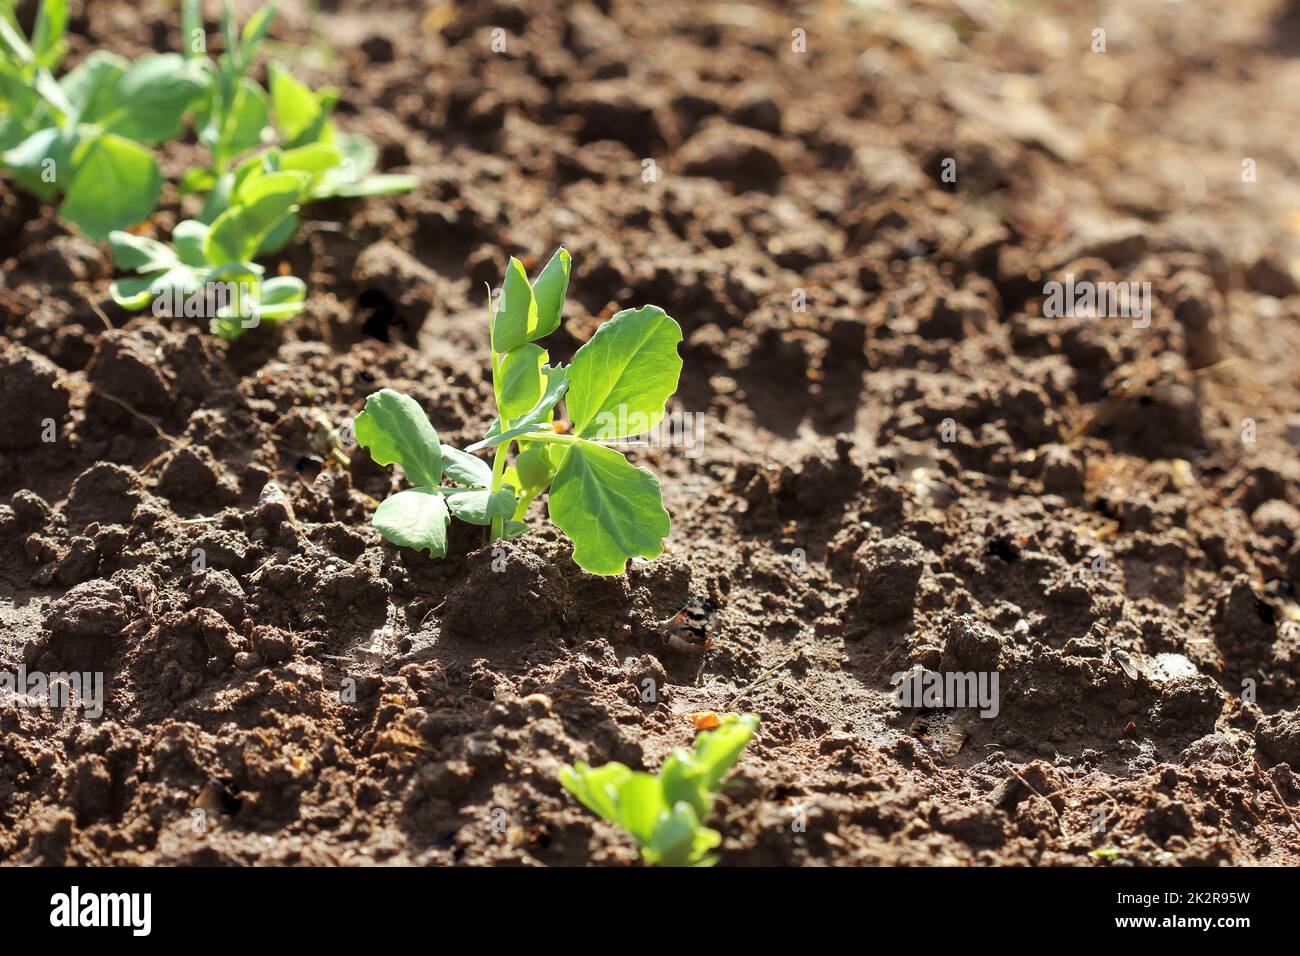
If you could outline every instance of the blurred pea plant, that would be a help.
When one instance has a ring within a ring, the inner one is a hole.
[[[599,327],[593,337],[577,350],[570,365],[548,365],[549,354],[536,342],[559,328],[571,267],[570,254],[561,247],[531,284],[519,259],[509,261],[498,308],[490,312],[490,360],[497,417],[482,439],[461,450],[439,443],[436,431],[414,399],[388,388],[370,395],[355,422],[355,437],[378,464],[399,464],[414,487],[394,494],[380,504],[371,522],[389,541],[444,557],[451,517],[489,528],[489,541],[515,537],[529,530],[524,519],[532,502],[547,489],[549,518],[572,539],[574,562],[597,575],[622,573],[630,557],[656,558],[671,527],[657,478],[647,469],[631,465],[613,445],[655,427],[663,417],[666,402],[676,390],[683,363],[676,348],[682,340],[681,328],[656,305],[621,311]],[[555,422],[555,409],[564,398],[571,423],[564,428]],[[472,453],[488,449],[494,454],[491,467]],[[513,463],[507,461],[512,446],[519,447]]]
[[[207,192],[199,217],[178,223],[170,245],[117,230],[108,235],[116,267],[135,273],[114,282],[110,291],[116,303],[131,311],[164,304],[170,313],[210,317],[210,331],[230,341],[264,320],[279,321],[300,312],[305,304],[306,284],[292,275],[263,279],[265,269],[254,260],[280,251],[298,230],[302,205],[330,197],[358,197],[408,191],[418,185],[414,176],[372,175],[378,150],[365,137],[340,135],[330,116],[338,95],[332,91],[314,92],[281,68],[270,66],[270,96],[248,73],[268,32],[277,4],[264,5],[238,30],[229,3],[224,6],[220,24],[225,50],[216,60],[207,56],[199,0],[183,0],[182,27],[188,65],[204,82],[193,111],[200,142],[208,147],[211,165],[189,169],[180,182],[181,194]],[[233,163],[236,158],[277,135],[280,143]],[[267,123],[274,114],[274,134]]]
[[[41,0],[31,38],[24,36],[17,22],[13,0],[0,0],[0,162],[19,184],[45,202],[62,197],[59,216],[93,238],[101,241],[112,231],[144,220],[156,207],[162,191],[162,175],[150,146],[181,134],[185,112],[203,95],[204,77],[177,53],[151,54],[131,62],[107,51],[95,51],[57,81],[54,77],[67,51],[68,0]]]
[[[628,832],[637,841],[646,864],[669,866],[711,866],[717,858],[708,854],[721,844],[721,834],[705,825],[722,782],[757,729],[759,719],[752,714],[741,716],[733,714],[725,716],[716,730],[700,732],[692,750],[676,748],[655,775],[634,771],[615,761],[594,769],[583,762],[561,768],[561,784],[591,811]]]

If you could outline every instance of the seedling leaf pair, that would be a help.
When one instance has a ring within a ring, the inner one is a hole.
[[[717,729],[698,734],[693,752],[678,747],[664,763],[657,775],[634,771],[615,761],[594,769],[583,762],[561,769],[560,781],[585,807],[629,833],[639,844],[643,858],[648,864],[670,866],[711,866],[717,859],[708,854],[722,842],[720,833],[703,825],[724,779],[757,729],[758,719],[753,715],[731,715],[725,716]]]
[[[518,259],[509,260],[499,306],[490,316],[491,364],[498,416],[484,438],[457,455],[493,449],[493,468],[480,463],[476,489],[487,494],[448,498],[449,514],[471,523],[489,525],[491,540],[523,534],[528,506],[547,489],[550,519],[573,541],[575,563],[595,574],[623,573],[630,558],[659,556],[671,527],[657,478],[645,468],[634,466],[610,444],[650,430],[658,424],[679,380],[682,362],[676,348],[683,338],[678,324],[655,305],[620,312],[602,326],[565,367],[548,365],[549,354],[536,342],[560,325],[571,267],[569,252],[560,248],[532,283]],[[392,449],[423,444],[436,448],[436,438],[420,434],[412,421],[403,426],[377,411],[392,399],[376,400],[387,391],[371,396],[357,426],[357,438],[381,464],[400,463],[415,484],[427,487],[434,483],[417,478]],[[395,523],[411,513],[382,507],[373,523],[393,542],[404,545],[418,539],[431,554],[445,554],[445,539],[430,541],[425,529],[397,528]],[[571,433],[558,432],[553,422],[559,401],[565,400],[574,425]],[[516,443],[519,449],[512,466],[506,459]],[[415,416],[419,407],[408,399],[407,414]]]
[[[453,447],[440,444],[435,430],[414,398],[387,388],[368,397],[363,411],[355,418],[354,431],[358,443],[369,449],[372,459],[381,465],[399,464],[414,488],[396,493],[381,503],[371,522],[387,539],[397,544],[428,552],[433,558],[446,555],[447,529],[452,515],[468,523],[487,526],[496,518],[510,518],[517,503],[514,492],[508,488],[491,489],[493,472],[484,462]],[[450,487],[441,484],[444,478],[453,483]]]

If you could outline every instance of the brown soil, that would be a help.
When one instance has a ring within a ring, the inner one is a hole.
[[[796,15],[777,4],[471,2],[439,5],[323,0],[317,21],[290,3],[273,36],[309,46],[296,70],[341,89],[340,123],[378,142],[384,167],[418,173],[426,186],[410,196],[319,205],[282,259],[310,282],[309,314],[282,329],[260,328],[229,348],[185,322],[128,316],[110,303],[106,249],[69,234],[28,196],[0,184],[0,669],[104,670],[109,683],[104,718],[0,707],[0,859],[12,863],[634,863],[633,845],[562,792],[556,771],[575,759],[650,767],[693,736],[689,712],[754,710],[763,722],[716,811],[723,864],[1223,864],[1300,862],[1300,607],[1300,300],[1294,276],[1300,115],[1300,17],[1271,2],[1150,4],[829,3]],[[475,534],[458,530],[446,561],[394,549],[367,522],[394,479],[355,448],[347,470],[329,459],[329,435],[383,385],[415,395],[447,442],[467,444],[488,425],[483,288],[515,253],[534,269],[563,241],[575,255],[570,301],[552,356],[563,359],[618,307],[658,303],[683,325],[685,369],[674,409],[706,416],[702,455],[653,448],[636,457],[661,475],[674,527],[664,556],[607,579],[580,572],[552,529],[510,544],[502,574]],[[170,4],[74,3],[74,58],[99,45],[129,55],[179,44]],[[912,667],[1000,673],[1000,714],[896,709],[889,676]],[[1152,320],[1042,317],[1043,283],[1065,277],[1152,283]],[[720,606],[708,654],[665,651],[657,625],[694,593]],[[173,195],[155,221],[163,233],[181,212]],[[173,179],[194,153],[182,144],[167,159]]]

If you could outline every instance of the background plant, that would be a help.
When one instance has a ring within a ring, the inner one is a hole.
[[[734,714],[725,716],[716,730],[700,732],[692,750],[676,748],[655,775],[634,771],[615,761],[595,769],[582,762],[561,769],[560,782],[591,811],[625,830],[637,841],[645,863],[668,866],[710,866],[717,860],[708,853],[722,843],[719,832],[704,826],[723,781],[758,727],[758,718],[751,714],[742,717]]]
[[[631,557],[656,558],[671,527],[657,478],[645,468],[633,466],[612,446],[654,427],[663,419],[666,402],[676,390],[682,365],[676,346],[683,340],[679,325],[656,305],[618,312],[577,351],[570,365],[548,365],[549,355],[537,342],[559,327],[571,269],[570,255],[561,247],[532,284],[518,259],[509,260],[498,309],[490,313],[490,358],[497,417],[484,438],[461,451],[439,443],[436,432],[414,399],[387,388],[370,396],[355,423],[356,438],[378,464],[399,464],[414,487],[394,494],[381,503],[371,523],[390,541],[442,557],[446,552],[450,517],[489,527],[489,541],[517,536],[527,530],[524,518],[531,503],[545,491],[550,519],[573,540],[575,562],[592,573],[620,574]],[[572,427],[562,431],[554,426],[555,409],[564,398]],[[494,451],[491,469],[471,453],[487,449]],[[511,465],[507,457],[516,445],[519,451]]]
[[[132,61],[98,50],[56,82],[54,75],[66,52],[67,0],[42,0],[30,42],[20,31],[11,0],[0,0],[0,161],[23,187],[46,202],[63,196],[59,216],[93,238],[103,240],[109,232],[145,220],[156,207],[162,190],[162,175],[149,146],[179,135],[185,112],[204,91],[204,78],[177,54],[154,54]]]

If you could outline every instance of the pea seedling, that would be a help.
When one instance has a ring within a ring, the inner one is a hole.
[[[148,55],[132,62],[104,51],[96,51],[56,82],[53,75],[66,53],[67,0],[42,0],[31,39],[24,37],[16,21],[12,0],[0,0],[0,161],[23,187],[46,202],[62,196],[61,217],[95,240],[149,217],[161,196],[162,175],[149,146],[180,134],[183,115],[204,89],[203,76],[177,54]]]
[[[548,489],[549,518],[573,541],[575,563],[596,574],[623,573],[630,557],[656,558],[671,527],[657,478],[645,468],[633,466],[611,445],[653,429],[663,418],[666,402],[676,390],[682,365],[676,346],[683,340],[679,325],[656,305],[621,311],[603,325],[575,354],[571,365],[548,365],[549,354],[535,342],[559,328],[571,267],[570,254],[561,247],[532,284],[518,259],[510,259],[497,310],[490,310],[490,362],[498,416],[483,438],[462,451],[440,444],[435,430],[414,399],[388,388],[370,395],[355,422],[355,436],[378,464],[400,464],[413,487],[383,500],[371,522],[390,542],[445,556],[450,516],[490,528],[490,541],[514,537],[528,530],[524,520],[531,502]],[[554,422],[556,405],[564,398],[572,427],[562,431]],[[491,469],[472,453],[493,449]],[[509,467],[506,456],[516,443],[520,451]],[[454,486],[440,485],[445,476]]]
[[[137,276],[115,280],[109,288],[114,301],[127,310],[141,310],[160,297],[168,301],[171,314],[210,315],[210,331],[229,341],[262,320],[281,320],[303,310],[306,285],[294,276],[282,276],[263,281],[264,268],[252,261],[267,239],[293,215],[310,174],[300,171],[255,169],[237,185],[231,205],[210,226],[192,219],[179,223],[173,234],[174,246],[116,230],[108,236],[114,261],[119,268],[135,271]]]
[[[241,31],[237,30],[229,3],[225,5],[220,23],[226,50],[214,61],[193,40],[203,34],[199,0],[185,0],[182,14],[187,56],[193,60],[207,81],[205,96],[195,111],[199,140],[210,150],[211,166],[191,168],[180,180],[181,193],[208,192],[200,221],[212,223],[227,207],[240,172],[230,170],[237,156],[263,143],[272,115],[280,146],[288,152],[310,151],[313,177],[300,200],[304,203],[336,196],[358,197],[410,191],[419,183],[413,176],[371,175],[378,158],[377,148],[364,137],[339,134],[330,116],[339,96],[332,88],[315,92],[275,64],[268,68],[270,95],[248,74],[278,5],[266,4],[251,17]],[[296,230],[296,214],[268,242],[266,253],[280,248]],[[255,157],[244,162],[264,162],[264,158]]]
[[[628,832],[637,841],[646,864],[669,866],[710,866],[718,859],[708,853],[722,843],[719,832],[703,825],[726,776],[757,729],[759,719],[752,714],[742,716],[726,715],[717,729],[698,734],[692,751],[677,747],[655,775],[634,771],[615,761],[595,769],[582,762],[561,769],[560,783],[591,811]]]

